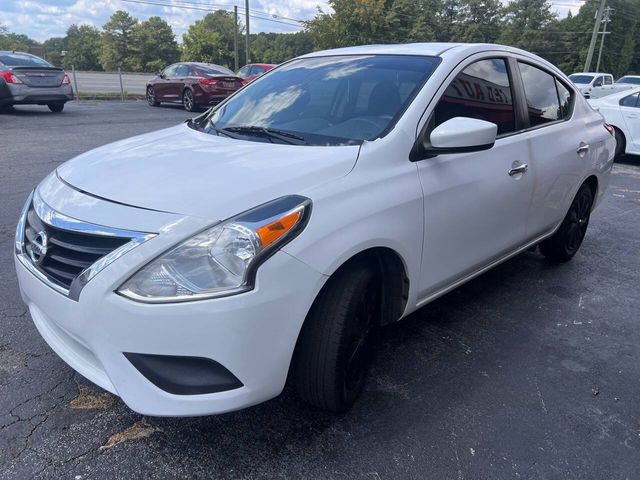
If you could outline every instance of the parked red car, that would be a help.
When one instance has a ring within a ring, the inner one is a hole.
[[[147,83],[146,98],[149,105],[156,106],[163,102],[182,103],[186,111],[193,111],[201,107],[215,105],[243,86],[243,80],[227,68],[214,64],[187,62],[183,62],[168,66]]]
[[[237,75],[238,77],[242,78],[243,84],[247,84],[278,65],[273,64],[259,64],[248,64],[238,70]]]

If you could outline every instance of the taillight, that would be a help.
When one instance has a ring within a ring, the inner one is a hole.
[[[70,84],[71,82],[69,76],[66,74],[65,73],[63,79],[62,84]]]
[[[207,78],[203,78],[199,80],[199,83],[205,85],[214,85],[218,83],[218,81],[217,79]]]
[[[604,123],[604,127],[611,135],[615,135],[615,131],[614,127],[607,123]]]
[[[21,83],[23,82],[11,72],[9,71],[3,71],[5,72],[0,71],[0,77],[1,77],[8,83],[16,84]]]

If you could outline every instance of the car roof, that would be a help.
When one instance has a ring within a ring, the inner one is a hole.
[[[335,55],[372,55],[381,54],[436,56],[441,56],[446,52],[455,52],[456,54],[473,53],[485,51],[501,51],[525,54],[530,56],[535,54],[516,48],[498,44],[470,43],[445,43],[431,42],[429,43],[387,44],[354,46],[314,52],[301,56],[304,57],[309,57]]]

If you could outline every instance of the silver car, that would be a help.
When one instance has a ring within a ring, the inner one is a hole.
[[[0,109],[5,109],[17,104],[28,104],[47,105],[51,111],[57,113],[63,111],[65,102],[73,100],[73,92],[70,80],[67,74],[61,69],[53,66],[46,61],[34,55],[20,52],[6,51],[0,51]]]

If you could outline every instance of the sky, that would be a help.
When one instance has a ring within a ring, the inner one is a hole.
[[[67,28],[72,24],[88,24],[100,27],[106,23],[113,12],[117,10],[125,10],[141,21],[155,15],[162,17],[171,25],[179,40],[190,24],[203,17],[209,9],[219,8],[233,10],[234,4],[242,8],[245,0],[51,0],[0,0],[0,23],[6,26],[12,32],[25,34],[39,41],[55,36],[64,36]],[[307,20],[313,18],[319,7],[326,11],[331,11],[327,4],[327,0],[250,0],[250,10],[253,16],[250,20],[251,32],[293,32],[301,30],[298,20]],[[552,10],[558,13],[560,17],[565,17],[570,10],[575,14],[584,0],[552,0]],[[166,4],[167,6],[152,5],[145,2]],[[240,9],[238,14],[243,15],[245,10]],[[177,4],[191,8],[180,8]]]
[[[179,40],[190,24],[203,17],[210,10],[220,8],[232,11],[235,4],[239,7],[239,15],[244,20],[244,0],[135,0],[131,2],[124,0],[0,0],[0,22],[12,32],[25,34],[39,42],[54,36],[64,36],[67,28],[72,24],[88,24],[100,27],[106,23],[113,12],[124,9],[140,20],[145,20],[151,16],[160,16],[171,25]],[[307,20],[313,18],[319,6],[328,12],[327,0],[250,0],[250,27],[252,32],[295,32],[301,30],[296,20]],[[167,6],[152,5],[144,2],[167,4]],[[179,8],[177,4],[192,8]]]

